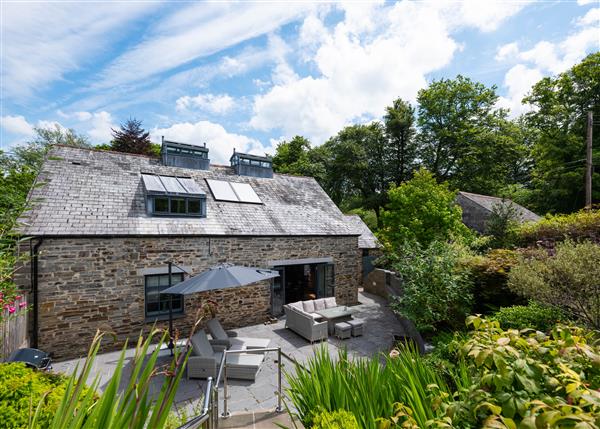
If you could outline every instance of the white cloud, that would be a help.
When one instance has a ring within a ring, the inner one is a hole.
[[[530,106],[522,104],[521,101],[530,90],[534,84],[543,78],[543,74],[536,68],[529,68],[522,64],[518,64],[510,69],[505,75],[504,84],[507,88],[508,92],[506,97],[500,97],[498,104],[501,107],[510,109],[512,116],[517,116],[531,110]]]
[[[583,59],[588,53],[598,49],[600,45],[598,29],[600,21],[600,8],[591,9],[582,17],[576,20],[576,30],[561,41],[553,42],[543,40],[536,43],[531,49],[521,50],[516,42],[507,44],[500,47],[496,56],[496,60],[501,61],[507,60],[516,63],[505,75],[504,84],[508,92],[506,97],[502,97],[499,101],[500,106],[510,108],[513,116],[526,112],[530,107],[521,105],[521,101],[534,84],[547,74],[559,74]]]
[[[232,3],[215,2],[194,4],[169,17],[157,27],[156,33],[118,58],[103,72],[103,79],[96,85],[102,88],[139,81],[185,64],[195,59],[210,55],[249,39],[268,33],[297,18],[314,7],[308,3],[252,3],[248,2]]]
[[[220,94],[216,95],[208,93],[209,94],[199,94],[195,97],[187,96],[180,97],[176,102],[176,110],[181,111],[196,109],[214,114],[221,115],[228,113],[235,107],[235,99],[227,94]]]
[[[597,2],[597,0],[577,0],[577,4],[581,6],[582,6],[590,4]]]
[[[600,8],[593,8],[588,11],[585,15],[577,20],[576,23],[579,26],[583,26],[594,25],[598,29],[600,22]]]
[[[458,47],[455,41],[450,38],[444,21],[438,10],[430,5],[403,2],[391,7],[368,8],[369,19],[378,23],[376,27],[366,24],[358,24],[353,18],[341,22],[330,31],[324,32],[324,25],[317,24],[315,16],[309,16],[301,28],[318,29],[307,36],[305,31],[304,41],[317,46],[313,61],[321,75],[290,79],[286,82],[277,82],[266,94],[257,96],[254,102],[254,114],[250,121],[252,127],[262,130],[282,129],[284,135],[304,134],[319,144],[350,121],[381,116],[385,106],[398,96],[414,101],[417,90],[426,85],[425,74],[447,65]],[[367,32],[360,39],[354,35],[359,31]]]
[[[176,123],[167,128],[156,128],[151,131],[151,136],[154,141],[160,141],[162,136],[170,140],[184,142],[190,144],[201,145],[205,142],[209,150],[209,157],[213,163],[227,164],[234,148],[238,151],[262,155],[272,149],[263,146],[258,140],[239,134],[228,132],[222,125],[207,121],[200,121],[194,123],[190,122]]]
[[[513,42],[500,46],[498,49],[495,58],[498,61],[513,60],[519,53],[519,48],[517,42]]]
[[[86,134],[90,139],[91,143],[96,144],[100,144],[109,143],[112,138],[112,128],[118,128],[109,112],[105,111],[90,112],[86,111],[78,111],[70,113],[66,113],[60,110],[56,113],[66,120],[71,122],[76,129]],[[58,124],[63,128],[63,125]]]
[[[146,3],[96,3],[91,6],[83,2],[70,3],[30,2],[11,2],[3,4],[2,35],[2,65],[3,95],[22,99],[33,96],[53,81],[64,79],[68,72],[80,69],[124,32],[119,31],[129,22],[136,19],[158,6]]]
[[[1,126],[6,132],[17,135],[22,136],[32,136],[34,133],[34,128],[23,116],[19,115],[15,116],[8,115],[1,117]]]
[[[463,0],[459,2],[450,2],[447,6],[448,9],[445,11],[448,15],[450,22],[458,26],[470,26],[475,27],[484,32],[490,32],[496,30],[503,21],[517,13],[534,0],[508,1]]]

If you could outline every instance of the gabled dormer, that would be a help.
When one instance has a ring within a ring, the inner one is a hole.
[[[163,136],[161,150],[161,157],[163,165],[201,170],[208,170],[210,165],[210,161],[208,157],[208,149],[205,144],[201,146],[194,145],[171,141],[165,140]]]
[[[233,167],[236,174],[243,176],[259,177],[264,178],[272,178],[273,176],[272,159],[268,157],[242,153],[234,150],[234,152],[230,159],[231,166]]]

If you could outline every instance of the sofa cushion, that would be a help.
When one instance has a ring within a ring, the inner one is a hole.
[[[337,304],[335,298],[336,297],[327,297],[329,298],[324,298],[326,308],[332,308],[337,306]]]
[[[303,306],[301,301],[297,301],[299,302],[296,302],[288,304],[290,307],[298,310],[302,310],[303,312]]]
[[[222,327],[218,319],[214,318],[207,322],[207,327],[211,335],[214,339],[225,340],[229,338],[226,332]]]
[[[302,301],[303,310],[306,312],[311,313],[312,313],[315,311],[314,302],[313,300],[308,300],[306,301]]]
[[[326,308],[325,299],[318,299],[314,301],[315,312],[316,311],[324,310]]]
[[[191,339],[191,343],[193,350],[193,354],[197,356],[212,357],[214,353],[213,349],[204,330],[201,330],[194,334]]]

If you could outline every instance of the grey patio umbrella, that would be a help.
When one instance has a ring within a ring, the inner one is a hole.
[[[253,267],[237,266],[229,264],[225,264],[216,266],[201,274],[189,278],[160,292],[161,294],[178,295],[178,294],[185,295],[212,290],[244,286],[264,280],[274,278],[280,276],[277,271],[270,270]],[[172,297],[169,301],[169,333],[170,339],[168,347],[172,351],[174,347],[173,340],[173,328]],[[171,284],[171,278],[169,275],[169,284]],[[171,273],[171,267],[168,272]]]
[[[276,271],[252,267],[229,265],[220,265],[210,269],[203,273],[189,278],[173,286],[162,291],[161,294],[181,294],[186,295],[194,293],[226,288],[239,287],[265,280],[278,277],[279,273]]]

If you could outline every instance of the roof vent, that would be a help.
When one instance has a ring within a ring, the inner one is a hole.
[[[188,144],[165,140],[163,136],[162,141],[161,154],[162,161],[164,165],[178,167],[201,170],[208,170],[210,165],[210,161],[208,157],[208,149],[205,144],[202,146]]]
[[[231,166],[232,166],[237,174],[243,176],[266,178],[273,178],[272,159],[268,157],[242,153],[236,152],[234,148],[234,152],[230,159]]]

